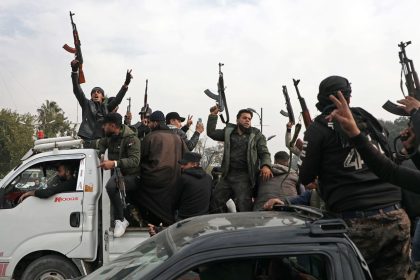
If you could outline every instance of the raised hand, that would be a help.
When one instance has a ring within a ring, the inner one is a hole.
[[[71,61],[71,64],[72,72],[77,72],[79,68],[79,61],[75,59]]]
[[[195,131],[196,131],[201,134],[204,130],[204,126],[203,123],[199,122],[197,122],[196,125]]]
[[[353,137],[359,135],[360,131],[354,119],[346,100],[340,90],[338,93],[338,99],[334,96],[330,94],[329,99],[335,104],[336,108],[325,118],[329,121],[335,120],[339,122],[344,131],[349,137]]]
[[[188,115],[187,122],[186,124],[189,128],[191,126],[193,122],[192,119],[193,115]]]
[[[124,84],[126,86],[128,86],[130,84],[131,80],[133,77],[131,73],[132,71],[132,69],[128,70],[127,69],[126,78]]]
[[[420,108],[420,101],[419,101],[415,98],[411,96],[406,96],[405,99],[399,100],[397,101],[398,103],[404,105],[399,107],[403,108],[407,113],[411,114],[413,110],[416,110]]]
[[[215,105],[216,106],[212,106],[210,109],[210,113],[213,115],[218,115],[219,111],[219,106]]]

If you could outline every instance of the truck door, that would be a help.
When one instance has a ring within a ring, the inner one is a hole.
[[[31,252],[43,250],[50,250],[60,252],[66,255],[81,243],[83,230],[82,223],[82,205],[84,196],[83,187],[84,174],[79,175],[79,169],[84,168],[84,154],[73,154],[69,155],[49,156],[38,158],[24,164],[16,169],[16,175],[3,185],[4,202],[5,207],[0,210],[0,219],[2,226],[0,230],[2,238],[0,240],[0,259],[4,258],[10,260],[15,261]],[[19,204],[18,199],[25,192],[40,189],[56,188],[61,182],[57,175],[57,167],[58,163],[62,163],[74,166],[74,176],[77,176],[77,183],[74,187],[74,191],[58,193],[46,198],[40,198],[32,196],[28,197]],[[38,173],[39,176],[31,176]]]

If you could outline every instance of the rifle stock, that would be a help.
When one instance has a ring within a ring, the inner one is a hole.
[[[289,144],[289,148],[290,146],[291,148],[295,146],[295,142],[296,142],[302,126],[300,123],[297,123],[295,129],[294,134]]]
[[[307,128],[308,128],[311,123],[313,122],[310,115],[309,111],[303,111],[302,114],[303,121],[306,129]]]
[[[79,84],[85,83],[86,82],[83,69],[83,65],[81,63],[79,66]]]

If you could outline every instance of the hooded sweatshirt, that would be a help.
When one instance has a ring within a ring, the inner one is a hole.
[[[297,196],[297,185],[298,177],[295,171],[292,168],[289,173],[289,168],[286,166],[278,164],[274,164],[272,167],[273,176],[270,180],[265,182],[261,182],[258,190],[258,194],[254,206],[254,211],[262,210],[264,203],[273,198],[285,199],[286,196]]]
[[[177,219],[183,219],[200,215],[208,214],[212,188],[212,177],[204,171],[200,166],[196,168],[186,169],[182,173],[177,189],[177,201],[176,208],[178,211]]]

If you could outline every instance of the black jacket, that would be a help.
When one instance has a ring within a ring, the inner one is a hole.
[[[371,145],[366,136],[359,134],[359,135],[351,139],[363,159],[367,164],[371,170],[383,180],[394,184],[400,186],[400,187],[415,193],[420,194],[420,171],[398,165],[384,156],[376,149]]]
[[[136,128],[138,138],[141,140],[143,140],[143,139],[147,134],[151,132],[151,129],[146,125],[142,122],[138,122],[132,126],[135,130]]]
[[[48,198],[56,194],[61,193],[68,192],[72,192],[76,191],[77,179],[73,177],[72,178],[66,181],[61,181],[56,185],[50,186],[44,189],[39,189],[34,191],[34,196],[40,198]]]
[[[211,197],[212,181],[211,176],[206,173],[201,167],[197,168],[193,168],[185,170],[182,173],[180,181],[177,187],[177,199],[176,208],[178,211],[178,219],[183,219],[195,216],[201,215],[208,214],[209,210],[209,206]]]
[[[401,189],[378,178],[368,167],[354,147],[349,143],[344,145],[342,138],[332,126],[330,123],[325,123],[325,115],[319,115],[305,132],[303,150],[301,154],[301,160],[299,176],[302,184],[306,185],[312,182],[318,177],[320,192],[322,198],[326,203],[328,209],[335,212],[339,212],[379,208],[385,206],[397,203],[401,201]],[[379,145],[375,141],[371,140],[378,149]],[[377,130],[382,129],[377,126]]]
[[[103,104],[96,103],[91,100],[86,98],[83,91],[80,86],[78,82],[78,73],[72,73],[73,91],[82,109],[82,121],[78,132],[78,136],[84,139],[93,140],[103,137],[102,125],[103,117],[109,112],[113,110],[120,104],[126,93],[128,88],[123,86],[118,93],[115,98],[112,102],[108,104],[102,103]]]

